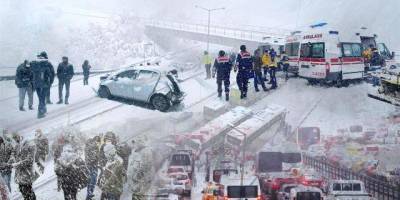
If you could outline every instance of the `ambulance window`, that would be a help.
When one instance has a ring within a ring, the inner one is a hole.
[[[342,53],[343,57],[361,57],[362,51],[361,44],[355,43],[342,43]]]
[[[310,57],[310,53],[311,45],[307,43],[301,45],[301,49],[300,56],[303,57]]]
[[[325,50],[324,43],[313,43],[312,46],[311,53],[311,57],[316,58],[322,58],[326,57],[324,55]]]

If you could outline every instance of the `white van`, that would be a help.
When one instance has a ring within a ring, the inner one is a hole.
[[[371,195],[366,192],[365,186],[363,182],[358,180],[333,180],[329,183],[328,188],[328,194],[327,199],[330,200],[341,200],[350,199],[348,198],[355,200],[372,200],[374,199]]]
[[[364,77],[365,67],[364,61],[362,54],[363,50],[370,45],[377,47],[382,57],[384,58],[387,65],[395,65],[394,55],[390,53],[385,44],[376,42],[376,34],[367,33],[364,29],[358,32],[340,31],[324,26],[313,28],[309,31],[302,34],[299,61],[299,76],[305,78],[311,83],[320,82],[332,82],[337,83],[340,85],[347,80],[361,79]]]
[[[225,191],[225,199],[228,200],[237,200],[241,199],[256,200],[263,200],[264,198],[261,192],[258,177],[254,175],[252,175],[246,174],[243,180],[243,184],[241,187],[241,177],[240,173],[231,173],[228,175],[223,175],[221,178],[221,184],[224,185]]]
[[[300,32],[295,32],[290,35],[291,36],[286,37],[285,42],[285,52],[289,59],[289,65],[288,72],[294,74],[294,75],[298,75],[299,71],[299,61],[300,45],[302,37],[300,34]]]
[[[291,189],[290,192],[289,200],[322,200],[324,199],[324,195],[321,189],[314,187],[312,187],[300,185],[299,186]]]

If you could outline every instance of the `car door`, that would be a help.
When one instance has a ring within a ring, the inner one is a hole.
[[[114,96],[115,96],[126,98],[130,98],[130,100],[133,96],[133,91],[132,87],[134,83],[134,79],[137,73],[137,71],[135,70],[127,70],[116,75],[116,77],[112,83],[109,85],[111,85],[110,90]]]
[[[153,93],[156,86],[159,80],[160,74],[157,72],[149,70],[140,70],[140,71],[135,79],[134,78],[133,91],[134,99],[136,100],[143,101],[147,102]]]

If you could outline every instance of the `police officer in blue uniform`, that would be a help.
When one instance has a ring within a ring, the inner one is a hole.
[[[240,49],[240,53],[237,55],[235,68],[235,72],[238,72],[236,77],[238,86],[240,91],[241,91],[241,95],[240,98],[242,99],[247,97],[248,83],[249,76],[251,72],[253,65],[253,59],[250,53],[246,51],[246,46],[241,44]]]
[[[217,77],[218,95],[218,97],[222,97],[222,81],[224,84],[226,101],[229,101],[229,91],[230,83],[230,74],[232,67],[232,63],[231,59],[227,56],[226,55],[225,51],[221,50],[219,53],[218,57],[215,59],[213,67],[213,76],[214,78],[216,73]]]

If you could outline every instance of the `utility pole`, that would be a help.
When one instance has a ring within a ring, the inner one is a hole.
[[[209,52],[209,48],[210,36],[210,30],[211,16],[211,12],[219,10],[224,10],[225,8],[223,7],[219,8],[215,8],[211,9],[202,7],[201,6],[195,5],[195,8],[198,8],[204,10],[208,12],[208,23],[207,28],[208,26],[207,31],[207,52]]]

